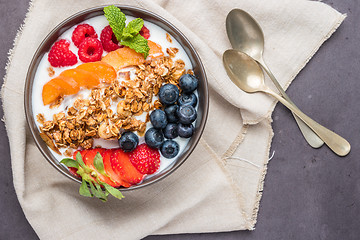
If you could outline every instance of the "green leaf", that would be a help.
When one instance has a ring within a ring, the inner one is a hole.
[[[104,8],[105,17],[106,17],[108,21],[110,26],[112,29],[114,34],[119,42],[121,41],[123,30],[125,26],[125,22],[126,18],[124,13],[122,13],[120,9],[112,5]]]
[[[127,26],[123,29],[122,38],[124,40],[130,40],[136,36],[140,31],[144,24],[143,18],[142,20],[140,17],[129,22]]]
[[[101,187],[98,183],[94,182],[90,182],[92,183],[89,183],[91,191],[95,197],[96,197],[101,200],[105,202],[106,200],[107,202],[107,197],[105,193],[102,191]],[[96,189],[95,187],[96,185]]]
[[[68,167],[79,168],[79,163],[73,159],[69,158],[65,158],[61,160],[60,163],[61,163]]]
[[[86,197],[91,197],[93,196],[88,188],[87,182],[83,179],[79,190],[79,194]]]
[[[94,186],[92,180],[90,183],[89,181],[90,188],[92,193],[95,197],[100,198],[101,196],[98,192],[98,191]]]
[[[125,26],[126,17],[124,13],[122,13],[120,9],[113,5],[104,8],[105,17],[106,17],[118,41],[123,45],[127,46],[132,49],[139,53],[143,54],[145,59],[149,54],[150,49],[148,45],[148,41],[139,34],[139,30],[140,31],[144,24],[143,19],[139,18],[130,21],[126,27]]]
[[[97,192],[99,195],[99,197],[98,198],[103,201],[106,202],[107,200],[107,196],[108,196],[107,192],[103,192],[103,191],[100,185],[96,182],[94,182],[94,184],[96,188]]]
[[[97,171],[101,174],[107,177],[109,177],[107,173],[105,172],[104,168],[103,159],[100,153],[98,152],[95,156],[93,162],[94,165]]]
[[[84,162],[83,163],[82,157],[79,151],[76,155],[76,160],[80,165],[82,167],[85,169],[87,167]]]
[[[137,52],[143,54],[145,59],[146,59],[149,54],[149,52],[150,48],[149,48],[147,39],[146,39],[139,34],[137,35],[130,40],[132,41],[126,40],[122,41],[121,44],[127,46],[132,49],[133,49]]]
[[[88,166],[87,167],[83,161],[82,157],[79,151],[76,155],[76,160],[79,164],[84,170],[85,173],[90,173],[94,170],[91,170]],[[80,175],[82,174],[77,173]]]
[[[108,192],[113,196],[119,199],[123,199],[124,197],[122,193],[117,189],[109,185],[110,184],[103,183],[103,185]]]

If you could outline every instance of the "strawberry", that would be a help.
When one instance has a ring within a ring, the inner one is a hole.
[[[117,187],[118,185],[108,177],[103,175],[97,171],[97,170],[95,167],[93,162],[96,154],[99,152],[101,154],[106,151],[106,149],[100,148],[94,148],[96,149],[92,149],[88,150],[88,151],[83,158],[83,161],[87,167],[88,166],[91,169],[95,171],[95,172],[99,178],[99,180],[108,184],[112,186]]]
[[[73,155],[73,159],[76,160],[76,156],[78,152],[81,154],[82,159],[84,159],[84,157],[87,153],[90,150],[78,150],[74,152]],[[78,174],[77,173],[78,169],[77,168],[69,167],[69,169],[70,173],[77,177],[81,178],[82,177]]]
[[[144,175],[137,171],[137,170],[132,164],[129,159],[129,158],[128,154],[127,154],[120,149],[117,149],[111,154],[110,159],[111,165],[114,172],[118,175],[125,181],[131,184],[135,184],[140,183],[143,179]]]
[[[151,148],[146,144],[140,144],[135,150],[131,152],[129,156],[131,162],[138,171],[143,174],[152,174],[156,172],[159,169],[160,165],[160,154],[158,150],[156,149]]]
[[[81,177],[78,173],[77,175],[77,171],[78,169],[73,167],[69,167],[69,172],[75,176],[79,178],[81,178]]]
[[[78,150],[74,152],[73,155],[73,159],[77,160],[76,159],[76,156],[79,151],[83,160],[85,155],[88,151],[89,150]]]
[[[115,150],[109,149],[107,150],[101,154],[103,158],[104,168],[106,173],[108,174],[112,181],[113,181],[119,186],[129,187],[132,185],[127,182],[123,180],[120,176],[116,174],[112,168],[111,162],[110,159],[111,156]]]

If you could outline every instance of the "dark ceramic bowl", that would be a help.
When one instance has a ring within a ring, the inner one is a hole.
[[[209,104],[207,80],[204,68],[196,51],[187,38],[174,26],[170,22],[158,15],[146,10],[135,7],[117,5],[128,16],[138,17],[155,24],[159,26],[172,35],[182,46],[192,62],[194,72],[199,80],[198,96],[199,95],[198,117],[196,123],[195,132],[185,150],[179,157],[177,162],[160,173],[146,179],[140,184],[126,188],[121,188],[121,190],[128,190],[137,189],[149,185],[162,179],[169,175],[184,163],[196,146],[201,136],[204,129],[207,117]],[[79,24],[85,20],[96,16],[103,15],[103,5],[82,11],[66,19],[53,29],[42,42],[38,48],[30,64],[26,78],[25,89],[25,110],[27,122],[33,137],[39,149],[51,165],[55,167],[60,172],[69,178],[81,184],[81,181],[70,173],[67,168],[58,162],[40,136],[39,131],[36,125],[32,109],[32,92],[34,79],[37,68],[44,54],[49,51],[53,43],[58,39],[60,35],[73,26]]]

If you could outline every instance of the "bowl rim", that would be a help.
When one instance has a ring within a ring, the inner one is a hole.
[[[79,11],[63,20],[50,31],[42,41],[35,52],[29,65],[25,81],[24,96],[24,104],[26,121],[28,127],[37,147],[48,162],[61,173],[75,182],[81,183],[81,180],[69,173],[68,169],[60,164],[59,161],[47,153],[43,147],[44,143],[39,134],[32,111],[32,91],[33,83],[36,72],[37,63],[38,59],[43,57],[41,55],[49,40],[51,38],[68,24],[80,18],[104,10],[102,9],[109,5],[100,5]],[[169,21],[157,14],[145,9],[129,5],[113,4],[117,7],[124,11],[137,12],[148,16],[166,25],[181,38],[181,42],[185,42],[187,47],[194,55],[199,67],[199,70],[202,76],[203,97],[205,104],[200,121],[199,127],[192,138],[195,138],[192,144],[170,168],[167,172],[148,182],[137,185],[134,185],[128,188],[120,187],[119,190],[124,191],[129,191],[145,187],[161,180],[168,176],[181,166],[188,158],[194,150],[198,143],[203,133],[208,116],[209,106],[209,94],[207,77],[203,64],[199,55],[191,43],[184,34]],[[81,20],[78,24],[85,20]],[[50,46],[54,43],[52,42]]]

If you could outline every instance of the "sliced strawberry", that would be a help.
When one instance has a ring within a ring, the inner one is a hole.
[[[115,173],[119,175],[122,179],[131,184],[136,184],[140,183],[143,179],[144,175],[137,171],[137,170],[132,164],[129,159],[129,156],[124,152],[120,149],[118,149],[114,151],[110,157],[110,161],[113,169]]]
[[[154,149],[149,147],[146,143],[139,145],[135,150],[131,152],[129,156],[131,162],[138,171],[143,174],[152,174],[156,172],[159,169],[160,165],[160,154],[158,150],[159,149]]]
[[[112,168],[110,158],[112,154],[115,150],[109,149],[108,149],[101,154],[103,158],[104,168],[106,173],[110,176],[111,180],[115,182],[118,186],[130,187],[132,185],[127,182],[123,180],[120,176],[116,174]]]
[[[76,156],[79,151],[82,157],[83,160],[85,155],[88,151],[89,150],[78,150],[74,152],[73,155],[73,159],[76,160]]]
[[[76,156],[79,151],[82,157],[83,160],[85,155],[88,151],[89,150],[78,150],[74,152],[73,155],[73,159],[76,160]],[[71,167],[67,168],[69,169],[70,173],[77,177],[81,178],[81,177],[78,173],[77,175],[77,171],[78,169]]]
[[[77,175],[77,170],[79,169],[72,167],[70,167],[68,168],[70,173],[79,178],[81,178],[81,177],[78,173]]]
[[[95,167],[93,163],[95,156],[98,152],[101,154],[107,149],[100,148],[96,148],[94,149],[90,149],[85,155],[83,159],[84,162],[88,167],[96,172],[100,180],[101,181],[106,183],[110,185],[115,187],[117,186],[110,178],[103,175],[98,172]]]

